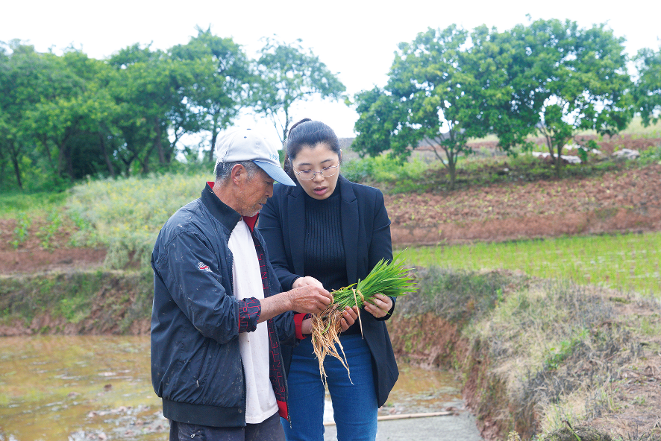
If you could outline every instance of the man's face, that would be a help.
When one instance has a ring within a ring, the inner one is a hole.
[[[244,167],[243,172],[239,180],[237,200],[238,208],[236,211],[243,216],[252,217],[258,213],[269,197],[273,196],[273,190],[274,180],[267,175],[262,169],[258,168],[251,178]]]

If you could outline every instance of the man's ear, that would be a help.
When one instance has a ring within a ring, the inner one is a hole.
[[[247,174],[247,171],[243,165],[239,164],[235,164],[232,169],[231,172],[231,178],[233,183],[237,184],[243,180]]]
[[[339,160],[341,163],[342,159],[342,149],[340,149],[339,154]]]

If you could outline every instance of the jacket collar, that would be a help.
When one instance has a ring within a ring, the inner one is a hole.
[[[220,200],[213,191],[214,182],[207,182],[202,192],[200,199],[204,206],[208,209],[212,216],[218,220],[222,224],[230,231],[234,229],[236,225],[241,219],[241,215],[233,209]]]

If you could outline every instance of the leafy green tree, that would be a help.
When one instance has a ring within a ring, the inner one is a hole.
[[[375,86],[373,89],[360,92],[353,97],[359,117],[354,126],[354,130],[358,135],[354,140],[351,146],[352,150],[356,151],[362,158],[366,155],[377,156],[381,153],[391,149],[391,138],[398,125],[398,120],[395,116],[398,110],[397,102],[381,88]]]
[[[176,63],[161,50],[152,51],[149,46],[143,47],[137,44],[123,49],[110,58],[109,63],[113,68],[108,81],[109,92],[114,99],[117,107],[113,124],[122,133],[123,143],[118,149],[116,154],[124,165],[126,174],[130,174],[134,163],[138,161],[142,173],[149,172],[150,163],[154,158],[162,166],[166,166],[174,158],[175,148],[169,141],[168,130],[172,113],[181,107],[182,94]]]
[[[518,97],[527,97],[514,103],[530,101],[539,116],[538,120],[532,118],[523,121],[519,129],[527,133],[534,127],[543,137],[555,163],[556,175],[561,175],[563,147],[580,131],[591,129],[602,135],[612,135],[626,128],[631,118],[631,101],[629,93],[631,81],[626,69],[627,57],[624,51],[624,39],[616,37],[605,25],[596,25],[588,29],[579,28],[576,22],[568,21],[553,20],[537,20],[528,26],[518,25],[511,31],[514,36],[525,42],[525,47],[519,47],[519,57],[526,56],[528,60],[524,74],[530,80],[518,93]]]
[[[650,49],[643,49],[638,52],[635,58],[638,74],[638,78],[634,89],[635,109],[641,114],[643,125],[647,126],[658,121],[661,110],[661,46],[657,52]]]
[[[35,146],[37,141],[32,131],[33,123],[30,112],[35,106],[71,92],[76,83],[75,75],[63,68],[61,60],[52,53],[38,54],[32,46],[23,44],[17,39],[3,46],[2,66],[0,76],[0,139],[0,146],[11,165],[15,176],[17,186],[22,189],[24,185],[23,176],[27,168],[35,166],[43,157]],[[49,162],[51,157],[47,155]]]
[[[490,127],[484,113],[491,103],[487,94],[488,88],[480,79],[480,61],[476,58],[484,53],[471,51],[470,34],[453,24],[444,30],[430,29],[419,34],[413,42],[400,44],[389,74],[389,80],[383,92],[376,89],[358,94],[356,98],[359,119],[354,128],[358,134],[355,144],[361,152],[372,154],[389,149],[393,156],[405,158],[411,154],[412,148],[424,142],[432,147],[435,154],[448,170],[451,186],[454,187],[456,180],[456,164],[461,156],[473,152],[468,143],[470,138],[486,136]]]
[[[66,80],[67,88],[61,88],[58,94],[36,104],[26,112],[30,122],[30,134],[37,142],[40,152],[45,155],[52,170],[58,176],[67,176],[72,182],[85,176],[96,174],[105,170],[109,166],[107,157],[103,160],[100,154],[100,132],[109,114],[109,106],[115,106],[98,82],[101,73],[106,67],[105,63],[90,58],[80,51],[69,49],[51,67],[58,70],[52,73]]]
[[[300,39],[293,43],[289,44],[272,39],[266,38],[258,59],[256,69],[257,80],[251,91],[252,106],[255,112],[271,120],[282,142],[285,142],[291,121],[291,108],[295,103],[307,100],[313,96],[317,95],[324,99],[328,98],[335,100],[342,98],[345,87],[340,81],[312,51],[302,47]]]
[[[223,38],[213,35],[209,29],[205,30],[198,28],[198,35],[194,37],[185,45],[179,45],[170,49],[171,56],[180,63],[178,77],[188,104],[187,108],[176,114],[179,118],[181,132],[175,129],[175,135],[187,130],[192,131],[200,128],[210,133],[210,149],[207,155],[208,162],[212,162],[217,138],[220,132],[228,127],[238,115],[246,100],[248,87],[252,80],[249,61],[239,45],[230,38]]]
[[[537,80],[532,74],[532,60],[526,52],[526,40],[512,32],[499,32],[495,29],[489,29],[485,26],[478,26],[471,34],[472,46],[470,50],[472,57],[465,57],[465,62],[471,65],[465,69],[472,71],[480,90],[473,94],[475,105],[480,109],[478,122],[490,133],[497,135],[500,147],[509,154],[516,145],[527,149],[533,146],[527,137],[535,132],[541,106],[545,99],[538,94],[530,94],[529,90],[534,90],[537,85]]]

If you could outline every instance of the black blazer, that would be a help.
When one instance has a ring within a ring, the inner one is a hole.
[[[383,195],[380,190],[351,182],[340,175],[335,192],[340,190],[341,200],[340,206],[342,238],[346,256],[346,270],[349,284],[355,283],[360,279],[364,279],[380,259],[392,260],[392,247],[390,231],[390,223],[384,203]],[[301,186],[292,187],[276,184],[273,196],[266,203],[260,213],[258,227],[266,242],[270,261],[284,290],[290,290],[295,279],[305,275],[304,254],[305,222],[305,193]],[[378,405],[383,405],[398,377],[398,370],[386,325],[384,321],[389,317],[378,319],[361,309],[361,318],[364,336],[372,355],[372,361]],[[285,360],[285,364],[289,366],[290,360]],[[283,356],[288,356],[283,349]]]

